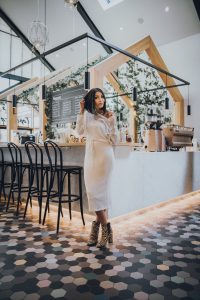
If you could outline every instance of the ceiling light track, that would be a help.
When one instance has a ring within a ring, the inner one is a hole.
[[[157,71],[162,73],[181,82],[185,85],[191,84],[187,81],[169,72],[138,57],[132,54],[127,51],[120,48],[114,45],[87,33],[86,33],[72,39],[71,40],[53,48],[39,55],[39,57],[35,57],[8,70],[1,75],[2,77],[11,72],[21,67],[38,59],[51,54],[59,50],[77,42],[86,38],[88,38],[95,41],[99,43],[107,46],[118,52],[123,54],[128,57],[139,62],[148,66],[151,68],[156,69]]]

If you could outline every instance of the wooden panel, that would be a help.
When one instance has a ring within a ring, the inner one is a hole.
[[[7,140],[10,141],[11,141],[11,130],[17,130],[17,109],[15,107],[15,111],[16,113],[14,114],[13,114],[12,97],[11,95],[7,97],[7,102],[8,100],[7,105]]]
[[[36,77],[34,78],[33,78],[21,84],[14,88],[10,89],[10,90],[5,92],[0,95],[0,99],[3,99],[10,95],[11,95],[17,92],[18,90],[22,90],[22,91],[27,89],[27,85],[28,87],[29,85],[34,83],[38,78]]]
[[[45,109],[46,101],[42,100],[42,85],[40,85],[39,88],[39,109],[40,121],[39,130],[40,130],[42,134],[43,142],[46,138],[46,132],[45,127],[47,123],[47,118],[45,113]]]
[[[175,105],[175,118],[176,124],[183,125],[184,125],[184,99],[179,90],[178,87],[174,87],[176,88],[169,88],[168,91],[172,97],[174,102],[178,102],[180,103],[179,105]],[[151,38],[150,41],[151,39],[150,46],[146,51],[151,60],[152,63],[157,66],[169,72],[169,71],[161,56]],[[158,73],[164,84],[165,85],[174,85],[176,84],[175,80],[171,77],[167,77],[167,83],[166,80],[166,76],[164,73],[158,72]]]
[[[106,75],[111,72],[115,70],[120,66],[129,60],[131,58],[120,53],[118,53],[110,57],[97,65],[94,67],[96,71],[98,70],[100,75]],[[138,55],[141,52],[145,51],[150,45],[150,38],[148,35],[147,37],[125,49],[127,51],[134,55]]]

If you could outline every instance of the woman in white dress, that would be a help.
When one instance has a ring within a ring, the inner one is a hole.
[[[110,185],[110,179],[114,161],[113,145],[117,142],[117,131],[116,120],[112,112],[106,110],[106,101],[105,96],[102,90],[98,88],[94,88],[89,91],[80,103],[80,112],[77,118],[77,123],[76,127],[78,134],[86,136],[86,147],[84,165],[84,177],[89,207],[89,211],[95,211],[96,215],[96,220],[92,222],[92,226],[88,244],[88,246],[96,245],[100,248],[106,246],[107,242],[112,243],[113,241],[113,234],[110,223],[108,220],[108,210],[111,206],[109,193]],[[98,243],[98,238],[100,223],[102,228],[102,236],[100,241]]]

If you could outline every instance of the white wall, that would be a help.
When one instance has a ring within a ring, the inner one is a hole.
[[[167,44],[163,46],[159,47],[159,51],[167,66],[171,73],[180,77],[191,83],[189,89],[189,97],[191,106],[192,114],[193,115],[189,116],[185,113],[185,126],[190,126],[195,128],[195,136],[198,140],[200,142],[200,86],[200,76],[199,72],[200,68],[200,34],[196,34],[183,39],[179,40],[175,42]],[[183,96],[185,100],[185,112],[187,111],[188,91],[188,86],[180,87],[180,91]]]

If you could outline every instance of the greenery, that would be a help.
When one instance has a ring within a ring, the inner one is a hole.
[[[145,127],[145,117],[152,108],[155,114],[161,119],[164,123],[171,122],[171,114],[164,112],[164,106],[165,98],[168,97],[168,93],[166,89],[156,90],[156,91],[140,93],[142,91],[162,87],[163,83],[160,78],[157,72],[153,69],[145,65],[133,60],[129,60],[128,62],[119,67],[116,71],[118,78],[118,83],[122,92],[127,93],[131,93],[133,88],[136,87],[138,93],[137,102],[132,104],[135,104],[135,108],[137,113],[136,117],[137,125],[137,133],[140,138]],[[118,117],[118,119],[121,112],[124,117],[123,121],[127,122],[128,116],[127,108],[118,97],[114,97],[111,102],[110,105],[114,110]],[[105,88],[106,92],[115,94],[113,87],[107,82],[106,83]],[[139,54],[140,57],[145,54]],[[131,98],[133,96],[128,96]]]
[[[171,113],[167,115],[164,111],[164,101],[168,94],[166,89],[163,89],[151,92],[139,93],[142,91],[162,87],[163,83],[155,70],[134,60],[130,60],[118,68],[115,72],[118,78],[118,83],[122,92],[131,94],[133,87],[136,87],[138,92],[137,102],[134,103],[137,114],[136,118],[137,124],[138,134],[140,137],[145,126],[145,117],[149,110],[153,108],[157,115],[165,122],[171,122]],[[69,75],[47,88],[46,106],[45,111],[47,117],[46,132],[48,138],[54,138],[54,133],[51,125],[52,117],[52,93],[67,88],[83,84],[84,78],[84,72],[89,68],[99,63],[107,57],[100,57],[88,64],[88,66],[83,66],[74,71]],[[107,97],[108,108],[114,111],[119,121],[128,122],[129,116],[129,110],[115,91],[109,82],[105,81],[104,84],[104,90]],[[33,105],[35,109],[39,110],[39,97],[38,92],[39,86],[23,91],[18,97],[18,103],[27,104],[27,103]],[[143,58],[144,54],[143,52],[138,56]],[[116,96],[110,99],[109,96]],[[3,124],[5,121],[1,117]]]

